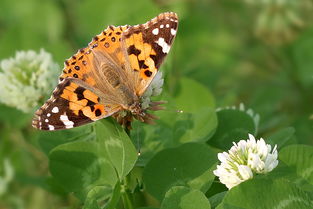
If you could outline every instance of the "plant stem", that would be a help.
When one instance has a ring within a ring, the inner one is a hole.
[[[132,195],[128,189],[127,186],[128,181],[127,180],[127,176],[126,176],[123,182],[122,186],[123,190],[122,188],[122,194],[121,196],[124,208],[125,209],[134,209],[134,207],[132,199]]]
[[[126,191],[122,194],[122,202],[123,200],[124,209],[134,209],[132,202],[130,198],[130,194]]]
[[[127,186],[128,184],[128,176],[126,176],[123,181],[122,188],[123,186],[122,194],[121,196],[124,208],[125,209],[134,209],[133,198],[132,200],[132,195],[129,190]],[[126,133],[130,138],[131,134],[130,136],[130,130],[126,127],[124,127],[124,129]]]

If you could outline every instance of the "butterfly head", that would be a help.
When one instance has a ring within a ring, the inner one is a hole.
[[[132,114],[133,115],[139,116],[140,117],[144,117],[145,115],[145,111],[142,109],[141,104],[140,102],[134,102],[134,103],[130,105],[128,109]]]

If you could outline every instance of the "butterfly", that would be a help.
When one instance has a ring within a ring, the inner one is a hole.
[[[178,24],[178,18],[176,13],[170,12],[160,14],[144,24],[132,26],[127,25],[115,27],[111,25],[101,33],[94,37],[87,47],[80,50],[65,62],[63,72],[59,78],[59,83],[50,97],[43,106],[36,111],[32,122],[32,126],[38,129],[45,130],[55,130],[68,129],[86,124],[106,117],[113,116],[122,124],[128,126],[133,117],[144,122],[149,122],[153,117],[146,110],[141,107],[140,99],[146,91],[159,69],[164,59],[169,52],[177,32]]]

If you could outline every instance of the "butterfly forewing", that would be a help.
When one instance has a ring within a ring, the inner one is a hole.
[[[135,82],[136,94],[140,96],[144,93],[147,88],[156,74],[158,70],[164,59],[168,53],[171,47],[177,31],[178,25],[178,19],[176,14],[172,12],[163,13],[151,20],[144,24],[129,27],[123,35],[123,40],[125,43],[127,49],[128,59],[132,69],[136,74]]]
[[[117,52],[121,51],[121,38],[122,34],[129,26],[120,26],[118,27],[110,26],[105,30],[101,33],[94,37],[92,41],[88,45],[86,48],[80,49],[77,53],[67,60],[65,62],[64,70],[60,77],[60,81],[61,80],[67,77],[74,77],[79,78],[91,85],[95,85],[95,80],[91,77],[87,74],[92,70],[91,65],[93,61],[94,57],[94,53],[91,52],[94,50],[99,50],[105,52],[108,57],[107,59],[114,60],[114,62],[119,63],[122,67],[124,61],[123,54]]]

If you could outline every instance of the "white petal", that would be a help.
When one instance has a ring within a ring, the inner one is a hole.
[[[272,154],[269,154],[265,161],[265,165],[264,172],[269,172],[271,171],[278,165],[277,154],[276,155]]]
[[[249,140],[255,142],[255,138],[252,134],[248,134],[249,138]]]
[[[243,180],[247,180],[253,178],[253,174],[252,171],[249,166],[244,165],[240,165],[239,167],[238,165],[238,170]]]
[[[254,171],[258,173],[262,171],[263,170],[265,165],[263,161],[260,159],[259,155],[253,153],[249,153],[248,158],[248,166]]]
[[[221,183],[225,184],[228,189],[230,189],[235,186],[241,183],[242,182],[238,176],[234,175],[230,176],[226,177],[228,178],[220,178]]]
[[[229,158],[229,154],[225,152],[221,153],[218,153],[218,159],[222,162],[226,162]]]

